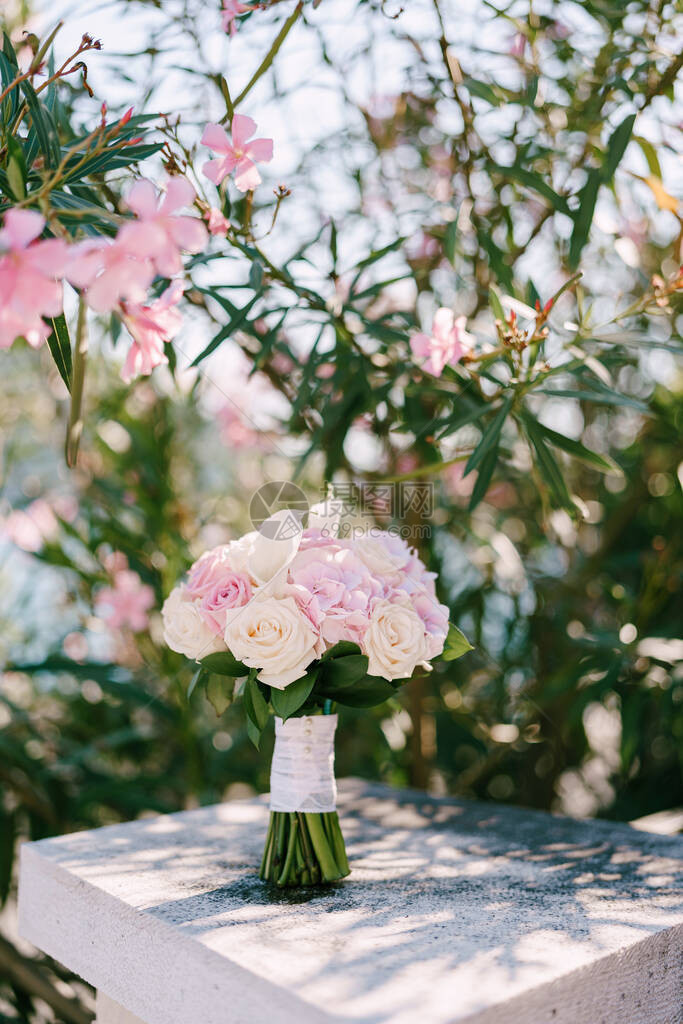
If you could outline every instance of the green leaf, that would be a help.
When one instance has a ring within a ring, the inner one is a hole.
[[[187,699],[189,701],[197,685],[203,680],[206,675],[205,670],[201,666],[193,675],[187,691]]]
[[[360,647],[356,644],[349,641],[340,641],[335,645],[326,651],[320,659],[322,663],[334,658],[357,654],[361,654]]]
[[[221,675],[209,675],[206,686],[206,694],[207,698],[213,707],[218,717],[222,716],[231,703],[233,698],[235,680]]]
[[[248,278],[249,286],[256,291],[256,290],[260,289],[263,278],[263,265],[258,261],[254,261],[251,265]]]
[[[203,668],[209,672],[234,678],[245,676],[249,673],[249,668],[234,658],[229,651],[213,653],[200,660]]]
[[[21,145],[13,135],[7,135],[8,160],[6,170],[8,181],[14,198],[21,201],[26,195],[26,182],[28,175],[24,152]]]
[[[507,97],[504,91],[485,82],[468,77],[463,81],[471,96],[481,99],[493,106],[499,107],[507,102]]]
[[[510,178],[526,186],[547,200],[556,211],[567,215],[570,213],[566,198],[558,194],[541,175],[526,168],[518,166],[507,167],[495,164],[491,168],[505,178]]]
[[[282,690],[272,687],[270,699],[275,714],[285,721],[289,718],[305,704],[315,684],[317,673],[315,670],[288,685]]]
[[[250,739],[258,749],[260,745],[260,737],[268,719],[268,706],[261,692],[256,676],[256,670],[251,669],[243,693],[243,700],[247,721],[247,730]]]
[[[639,136],[633,136],[633,139],[640,147],[646,160],[650,174],[662,181],[662,172],[661,167],[657,153],[652,143],[648,140]]]
[[[353,686],[366,676],[368,669],[368,657],[362,654],[351,654],[341,657],[337,657],[324,664],[324,684],[326,688],[337,690]]]
[[[380,677],[366,676],[362,681],[352,687],[335,690],[325,687],[324,695],[342,705],[351,707],[364,708],[376,706],[395,694],[397,687],[397,683],[392,683]]]
[[[206,358],[225,340],[241,327],[261,293],[259,291],[252,298],[242,309],[237,311],[228,324],[221,328],[205,348],[191,363],[191,367],[197,366]]]
[[[557,432],[537,421],[536,426],[552,445],[561,449],[599,471],[608,474],[623,477],[623,472],[616,462],[607,456],[599,454],[587,448],[580,442]]]
[[[45,106],[41,103],[30,81],[26,80],[21,85],[30,112],[33,128],[37,137],[38,147],[44,158],[45,164],[48,168],[56,167],[60,163],[61,153],[57,131],[52,116]]]
[[[650,412],[647,404],[607,388],[600,390],[579,390],[556,388],[537,388],[534,393],[558,397],[574,398],[578,400],[618,406],[631,407],[643,412]]]
[[[602,171],[592,168],[588,173],[587,181],[579,193],[579,206],[574,215],[574,226],[571,237],[570,244],[569,262],[572,269],[577,266],[583,249],[588,239],[596,205],[599,189],[602,182]]]
[[[12,880],[14,856],[17,843],[17,817],[15,811],[5,811],[0,805],[0,906],[5,902],[9,894]]]
[[[458,229],[458,215],[457,212],[455,218],[449,222],[445,230],[443,246],[445,254],[451,265],[455,266],[456,245]]]
[[[626,149],[630,140],[636,117],[636,113],[626,117],[613,132],[608,142],[607,149],[603,162],[603,177],[606,182],[611,180],[624,155]]]
[[[502,429],[512,404],[513,396],[509,396],[503,403],[488,429],[484,432],[482,438],[467,462],[465,468],[463,476],[467,475],[479,466],[489,451],[497,447]]]
[[[497,442],[496,444],[486,455],[480,465],[477,478],[474,485],[468,506],[468,510],[472,511],[484,497],[489,486],[497,462],[499,446]]]
[[[525,412],[522,417],[526,434],[537,457],[537,466],[540,473],[547,485],[551,496],[557,505],[571,511],[575,508],[561,470],[546,444],[538,423],[529,414]]]
[[[489,303],[496,319],[503,321],[505,320],[505,313],[500,296],[497,290],[494,286],[490,286],[489,291]]]
[[[474,649],[460,629],[450,622],[444,650],[442,657],[444,661],[453,661],[459,658],[469,651]]]
[[[72,358],[71,345],[68,326],[64,314],[48,320],[52,327],[47,343],[57,368],[69,392],[71,392],[72,376]]]

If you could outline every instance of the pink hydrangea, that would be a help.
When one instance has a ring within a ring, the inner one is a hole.
[[[217,574],[217,579],[207,586],[199,605],[199,611],[209,628],[217,635],[222,635],[225,631],[231,612],[244,606],[252,599],[252,586],[249,578],[245,573],[236,571],[223,566],[223,571]]]
[[[324,640],[331,646],[344,638],[360,644],[368,624],[368,615],[371,599],[382,594],[382,584],[355,555],[349,546],[334,542],[314,546],[299,552],[290,566],[289,579],[296,589],[299,603],[303,604]]]
[[[132,570],[126,569],[115,572],[112,586],[100,589],[95,602],[96,613],[113,629],[128,628],[136,633],[147,628],[149,621],[148,612],[155,602],[154,588],[143,583],[139,575]]]
[[[463,315],[456,318],[451,309],[440,308],[434,316],[431,334],[417,333],[411,338],[410,345],[414,357],[429,374],[439,377],[447,365],[453,365],[472,349],[475,339],[465,331],[466,319]]]
[[[150,374],[155,367],[169,362],[163,347],[179,332],[182,322],[182,315],[176,307],[182,297],[184,286],[182,282],[176,281],[167,288],[159,298],[148,304],[132,303],[125,303],[122,308],[122,318],[133,339],[121,375],[123,380],[128,383],[137,376]]]
[[[142,179],[134,184],[127,196],[126,205],[136,214],[137,220],[126,223],[121,229],[118,236],[119,243],[138,258],[150,259],[159,275],[169,278],[182,270],[181,252],[198,253],[204,249],[208,240],[207,228],[199,218],[181,214],[176,211],[192,205],[196,197],[195,189],[184,176],[173,176],[168,181],[165,193],[159,202],[155,187],[150,180]]]
[[[204,163],[203,172],[217,187],[230,172],[235,171],[235,185],[239,191],[244,192],[255,189],[261,182],[261,177],[256,167],[256,162],[271,162],[273,155],[273,140],[264,138],[255,139],[251,138],[257,130],[257,124],[251,117],[235,113],[232,122],[232,140],[227,134],[224,128],[217,124],[207,124],[201,139],[202,144],[222,156]]]
[[[223,0],[223,5],[221,14],[223,30],[232,36],[236,34],[237,30],[237,24],[236,20],[238,15],[254,9],[253,5],[241,3],[240,0]]]
[[[72,246],[64,275],[76,288],[83,289],[86,302],[96,312],[112,311],[123,300],[142,304],[155,274],[153,262],[148,258],[137,254],[119,240],[118,235],[116,240],[87,239]]]
[[[50,333],[50,328],[41,317],[53,317],[62,312],[63,293],[60,279],[66,259],[67,247],[63,241],[56,239],[36,241],[45,227],[45,218],[35,211],[11,209],[5,214],[3,227],[0,231],[0,332],[0,348],[8,348],[18,336],[23,336],[33,348],[44,342]]]

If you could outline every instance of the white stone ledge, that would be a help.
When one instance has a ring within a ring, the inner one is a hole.
[[[497,1024],[681,1024],[683,983],[683,839],[644,833],[606,822],[580,822],[521,809],[440,799],[350,780],[341,786],[340,810],[353,872],[350,880],[325,890],[273,892],[256,878],[268,815],[264,799],[237,802],[25,844],[21,850],[20,929],[25,937],[99,989],[99,1024]]]

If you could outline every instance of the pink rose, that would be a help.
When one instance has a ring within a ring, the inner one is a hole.
[[[201,599],[214,588],[226,574],[230,567],[227,562],[229,545],[221,545],[204,553],[190,568],[188,575],[186,590],[190,600]]]
[[[253,592],[249,578],[243,573],[226,569],[214,583],[207,588],[204,595],[199,604],[199,610],[202,617],[211,630],[217,635],[222,635],[225,631],[232,610],[243,607],[251,600]]]

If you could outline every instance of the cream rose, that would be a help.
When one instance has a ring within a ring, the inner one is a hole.
[[[197,660],[210,654],[225,650],[225,646],[221,637],[215,635],[205,622],[199,610],[198,603],[189,598],[184,587],[176,587],[167,598],[162,608],[162,614],[165,641],[172,650],[183,654],[189,658]]]
[[[417,664],[424,660],[426,653],[425,632],[423,623],[409,601],[398,603],[379,598],[374,603],[371,611],[369,624],[363,640],[363,649],[369,660],[368,674],[391,680],[407,678],[411,676]]]
[[[237,614],[228,624],[225,631],[225,642],[234,657],[249,667],[259,669],[258,678],[265,684],[282,689],[305,674],[306,669],[316,656],[316,645],[319,638],[310,621],[301,611],[292,597],[267,597],[254,599]]]

